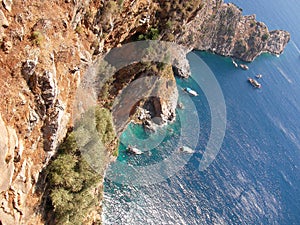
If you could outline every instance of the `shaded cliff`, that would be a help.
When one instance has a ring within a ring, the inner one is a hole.
[[[150,38],[171,41],[184,45],[189,49],[209,50],[225,56],[231,56],[250,61],[263,52],[269,52],[273,54],[280,54],[289,40],[289,34],[285,31],[269,31],[264,24],[256,21],[254,16],[243,16],[241,10],[231,4],[224,4],[220,1],[211,0],[177,1],[136,0],[112,1],[45,1],[39,2],[3,0],[0,6],[0,78],[0,138],[0,170],[2,171],[0,183],[0,224],[40,224],[44,223],[40,214],[39,203],[42,196],[35,192],[40,173],[55,153],[58,145],[65,138],[68,128],[72,127],[72,108],[76,90],[87,70],[94,65],[95,61],[111,49],[133,40]],[[150,116],[165,121],[171,120],[176,106],[177,96],[174,83],[170,84],[166,81],[158,84],[156,92],[172,93],[144,102],[145,108],[153,112]],[[148,74],[161,74],[144,66],[140,68],[135,67],[120,70],[113,85],[105,86],[109,89],[108,98],[113,101],[118,93],[109,88],[118,86],[121,91],[133,80]],[[188,76],[189,70],[183,58],[184,70],[176,71],[180,76]],[[99,96],[99,103],[109,108],[108,101]],[[122,76],[128,83],[122,81]],[[174,82],[173,76],[170,80]]]

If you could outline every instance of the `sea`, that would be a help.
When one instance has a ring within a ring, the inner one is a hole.
[[[183,108],[177,110],[177,120],[155,134],[144,130],[140,126],[131,124],[122,135],[117,163],[123,163],[126,167],[110,166],[109,170],[114,174],[122,174],[128,182],[123,179],[114,179],[110,173],[106,175],[104,187],[103,216],[103,224],[149,225],[170,224],[198,225],[203,224],[256,224],[300,225],[300,12],[300,1],[296,0],[233,0],[228,2],[232,2],[243,9],[243,15],[256,14],[257,20],[266,23],[270,30],[283,29],[291,32],[291,40],[280,57],[268,54],[263,54],[250,63],[247,71],[234,67],[231,59],[206,52],[194,51],[188,55],[192,77],[186,80],[177,79],[178,90]],[[219,133],[222,139],[218,151],[205,169],[199,169],[213,131],[214,105],[225,104],[226,112],[217,112],[224,114],[226,121],[224,133]],[[200,78],[203,62],[215,77],[216,87],[221,94],[219,103],[212,103]],[[136,145],[140,140],[144,145],[153,144],[141,155],[129,154],[126,150],[127,144]],[[262,89],[254,89],[247,80],[248,76],[253,78],[258,74],[263,74],[262,78],[258,80],[262,84]],[[190,87],[200,94],[195,97],[188,97],[187,93],[181,90],[185,87]],[[186,145],[193,149],[193,153],[177,152],[180,145]],[[171,158],[174,152],[178,155],[182,154],[182,160]],[[140,167],[143,173],[137,176]],[[171,166],[170,170],[162,167]]]

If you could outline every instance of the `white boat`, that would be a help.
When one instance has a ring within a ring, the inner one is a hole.
[[[249,78],[248,79],[248,80],[253,87],[257,88],[261,88],[261,84],[256,81],[255,79]]]
[[[127,149],[127,151],[133,154],[137,155],[141,155],[143,152],[140,150],[134,147],[130,146],[128,146]]]
[[[237,69],[238,65],[234,60],[233,58],[232,61],[233,64]]]
[[[194,96],[198,96],[198,93],[190,88],[188,87],[183,89],[185,90],[185,91],[190,94]]]
[[[196,153],[194,152],[196,151],[186,146],[183,146],[179,148],[180,153],[181,152],[184,152],[190,154]]]
[[[245,64],[240,64],[240,67],[245,70],[248,70],[250,68]]]

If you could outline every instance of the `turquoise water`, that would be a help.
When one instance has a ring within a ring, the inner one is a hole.
[[[227,122],[226,133],[220,152],[207,170],[202,172],[197,169],[209,137],[211,120],[210,108],[204,93],[193,79],[177,81],[179,87],[191,87],[199,93],[198,97],[193,98],[193,103],[196,107],[200,126],[196,148],[196,153],[189,158],[187,164],[173,176],[159,183],[141,187],[123,185],[115,183],[107,179],[105,185],[104,224],[249,224],[299,224],[300,218],[300,118],[300,76],[299,72],[300,60],[300,2],[277,0],[270,2],[265,0],[257,1],[241,1],[232,1],[244,9],[244,14],[257,14],[257,19],[266,23],[270,29],[285,29],[291,32],[292,38],[285,51],[279,58],[265,54],[249,64],[250,70],[245,71],[234,68],[230,59],[204,52],[194,52],[208,65],[215,75],[221,87],[225,99],[227,114]],[[121,146],[118,160],[131,165],[139,165],[143,166],[161,162],[175,152],[182,134],[181,125],[187,123],[192,123],[189,111],[179,111],[180,119],[168,127],[159,131],[160,135],[154,136],[133,125],[123,134],[122,140],[135,143],[137,138],[141,140],[148,140],[153,137],[153,143],[162,139],[162,144],[148,151],[143,156],[135,156],[125,153],[125,146]],[[254,90],[247,81],[247,76],[254,76],[258,73],[263,74],[261,90]],[[193,76],[197,76],[197,60],[190,60]],[[179,89],[182,103],[186,104],[185,94]],[[187,137],[184,141],[188,142],[191,137]],[[129,171],[116,171],[124,174]]]

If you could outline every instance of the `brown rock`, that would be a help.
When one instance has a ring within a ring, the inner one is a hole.
[[[9,53],[12,48],[12,46],[13,46],[11,41],[6,41],[4,40],[1,47],[2,47],[3,51],[7,54]]]

